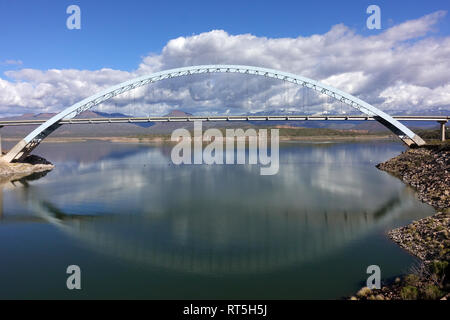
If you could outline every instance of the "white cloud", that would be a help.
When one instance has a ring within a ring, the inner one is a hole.
[[[319,80],[355,95],[384,110],[399,112],[425,112],[431,108],[450,109],[450,75],[450,37],[432,37],[438,23],[447,14],[443,10],[396,25],[379,34],[372,36],[362,36],[342,24],[333,26],[327,33],[295,38],[273,38],[259,37],[249,34],[231,35],[222,30],[215,30],[188,37],[181,37],[170,40],[160,53],[144,57],[136,70],[130,72],[110,69],[102,69],[94,71],[80,70],[46,70],[25,69],[5,72],[12,82],[0,78],[0,112],[7,113],[41,112],[58,111],[86,97],[110,86],[137,76],[176,67],[204,64],[239,64],[260,66],[286,71]],[[216,113],[273,110],[279,108],[294,109],[307,102],[310,113],[323,110],[324,102],[331,113],[337,106],[323,97],[310,96],[308,102],[303,99],[304,90],[277,81],[242,75],[222,75],[201,75],[164,81],[126,94],[103,106],[104,111],[112,110],[112,106],[124,107],[131,103],[144,114],[163,114],[175,108],[193,112]]]
[[[8,59],[4,61],[0,64],[7,65],[15,65],[19,66],[23,65],[23,62],[20,60],[19,60]]]
[[[425,105],[436,106],[446,106],[450,110],[448,107],[450,99],[450,83],[436,88],[431,88],[401,83],[399,83],[394,86],[389,87],[380,93],[380,97],[384,99],[384,104],[394,110],[396,106],[400,107],[413,108]]]

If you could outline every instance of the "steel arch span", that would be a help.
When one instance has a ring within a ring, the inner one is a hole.
[[[369,116],[373,116],[382,124],[394,133],[404,142],[408,145],[422,145],[426,143],[417,135],[401,123],[382,111],[354,96],[332,87],[311,79],[290,73],[270,69],[251,66],[235,65],[200,65],[167,70],[136,78],[119,84],[87,98],[67,108],[58,114],[48,120],[34,130],[12,148],[3,158],[4,161],[9,162],[20,160],[27,156],[38,144],[55,130],[61,126],[60,121],[74,118],[79,114],[99,104],[120,94],[148,84],[167,79],[197,74],[212,73],[235,73],[248,74],[267,77],[289,82],[311,89],[334,98],[356,109]]]

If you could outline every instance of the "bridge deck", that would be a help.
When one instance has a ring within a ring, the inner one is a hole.
[[[294,115],[288,116],[197,116],[175,117],[133,117],[111,118],[76,118],[68,120],[61,120],[60,124],[87,124],[122,123],[134,123],[157,122],[179,122],[202,121],[373,121],[378,119],[376,117],[366,116],[330,116],[322,115],[318,116]],[[394,116],[393,118],[400,121],[450,121],[450,116]],[[21,126],[40,125],[44,123],[46,119],[42,120],[16,120],[0,121],[0,126]]]

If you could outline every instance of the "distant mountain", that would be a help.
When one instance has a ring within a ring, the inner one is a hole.
[[[166,134],[176,129],[184,126],[180,123],[166,122],[150,122],[148,123],[136,123],[136,125],[147,128],[152,127],[150,128],[148,133]],[[181,117],[192,116],[192,114],[188,113],[178,110],[174,110],[167,114],[163,116],[172,117]]]
[[[372,133],[388,131],[388,129],[376,121],[291,121],[288,125],[293,126],[309,128],[326,128],[342,130],[366,130]],[[403,124],[412,129],[414,128],[425,129],[430,129],[438,126],[438,124],[434,122],[412,121],[402,121]],[[260,112],[244,114],[242,115],[248,116],[252,115],[265,116],[288,115],[299,115],[299,112],[285,111],[282,109],[279,111]],[[427,115],[450,115],[450,110],[441,108],[430,109]],[[393,116],[396,115],[425,115],[422,113],[391,112],[387,111],[387,113]],[[271,125],[285,125],[286,121],[271,121]],[[266,125],[264,121],[249,121],[254,125]],[[301,114],[304,115],[314,115],[312,114]],[[359,115],[361,114],[355,113],[354,115]]]
[[[170,114],[168,114],[164,116],[171,117],[182,117],[193,116],[192,114],[185,112],[184,112],[180,110],[174,110],[169,113]]]
[[[192,124],[193,123],[183,122],[154,122],[154,125],[150,128],[148,133],[157,134],[168,134],[172,132],[174,130],[180,128],[191,128]],[[174,110],[164,116],[171,117],[183,117],[192,116],[192,114],[188,113],[178,110]]]
[[[44,113],[34,114],[29,113],[18,116],[8,117],[0,118],[2,120],[8,121],[9,120],[45,120],[50,118],[57,114],[55,113]]]
[[[132,125],[125,123],[121,123],[119,124],[93,124],[71,125],[64,125],[52,134],[54,136],[73,136],[77,137],[84,136],[119,136],[146,133],[146,129],[136,125]],[[3,137],[24,137],[33,130],[37,126],[18,126],[16,127],[5,127],[0,130]],[[128,117],[128,115],[117,113],[111,113],[113,114],[87,110],[76,117],[79,118],[107,118]],[[1,120],[47,120],[57,114],[55,113],[42,113],[38,114],[25,114],[20,116],[4,118]]]
[[[57,114],[58,113],[42,113],[36,114],[28,113],[19,116],[0,118],[2,120],[45,120],[49,119]],[[87,110],[77,116],[76,118],[113,118],[128,117],[130,116],[120,113],[107,113]]]
[[[145,123],[136,123],[88,124],[64,125],[53,133],[52,136],[61,137],[71,136],[76,137],[116,136],[144,135],[147,134],[169,134],[174,130],[178,128],[184,127],[189,129],[192,128],[192,122],[147,122]],[[22,138],[32,131],[37,126],[19,126],[15,127],[5,127],[0,130],[3,137],[13,137]],[[88,110],[75,117],[79,119],[98,118],[125,118],[131,116],[120,113],[108,113]],[[40,114],[25,114],[20,116],[4,118],[1,120],[48,120],[57,113],[42,113]],[[174,110],[164,116],[180,117],[193,115],[179,110]]]
[[[128,115],[121,113],[110,113],[95,111],[87,110],[77,116],[76,118],[122,118],[130,117],[130,115]]]
[[[94,124],[72,125],[64,125],[52,134],[54,136],[72,136],[76,137],[99,136],[122,136],[156,134],[169,134],[178,128],[185,128],[189,130],[193,129],[193,122],[151,122],[149,123],[136,123]],[[375,121],[293,121],[289,122],[281,121],[273,121],[269,122],[261,121],[252,121],[248,122],[206,122],[202,124],[204,129],[213,127],[217,128],[230,127],[240,127],[252,125],[257,126],[281,126],[285,125],[308,128],[326,128],[342,130],[366,130],[370,132],[374,132],[387,131],[387,129],[379,123]],[[0,132],[3,137],[24,137],[37,126],[19,126],[15,127],[3,127]],[[110,113],[87,110],[76,117],[79,118],[125,118],[131,116],[121,113]],[[3,118],[1,120],[33,120],[37,119],[44,120],[54,117],[55,113],[48,113],[32,114],[28,113],[20,116]],[[402,123],[412,129],[424,129],[437,127],[437,123],[431,122],[422,122],[406,121]],[[256,115],[274,116],[277,115],[297,115],[300,113],[282,110],[276,111],[261,112],[241,114],[245,116]],[[192,116],[192,114],[184,112],[180,110],[174,110],[165,116],[178,117]],[[445,109],[435,109],[429,115],[449,115],[450,111]]]

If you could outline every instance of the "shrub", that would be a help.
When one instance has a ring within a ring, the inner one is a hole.
[[[447,282],[448,284],[448,280],[450,277],[450,269],[448,261],[440,261],[436,260],[431,263],[429,268],[431,273],[431,280],[440,287],[444,286],[444,288]]]
[[[418,290],[416,287],[410,286],[406,286],[401,289],[400,295],[403,300],[416,300],[418,296]]]
[[[371,291],[371,289],[367,287],[365,287],[361,288],[357,293],[357,296],[361,298],[362,297],[364,297],[368,295]]]
[[[420,280],[419,276],[415,274],[410,274],[405,277],[405,281],[406,285],[411,286],[417,286],[419,284]]]
[[[434,260],[431,265],[431,269],[432,273],[438,276],[438,277],[442,277],[445,273],[446,270],[448,266],[448,262],[446,261],[442,261]]]
[[[422,291],[423,298],[427,300],[435,300],[439,299],[442,295],[443,294],[436,285],[427,285]]]

